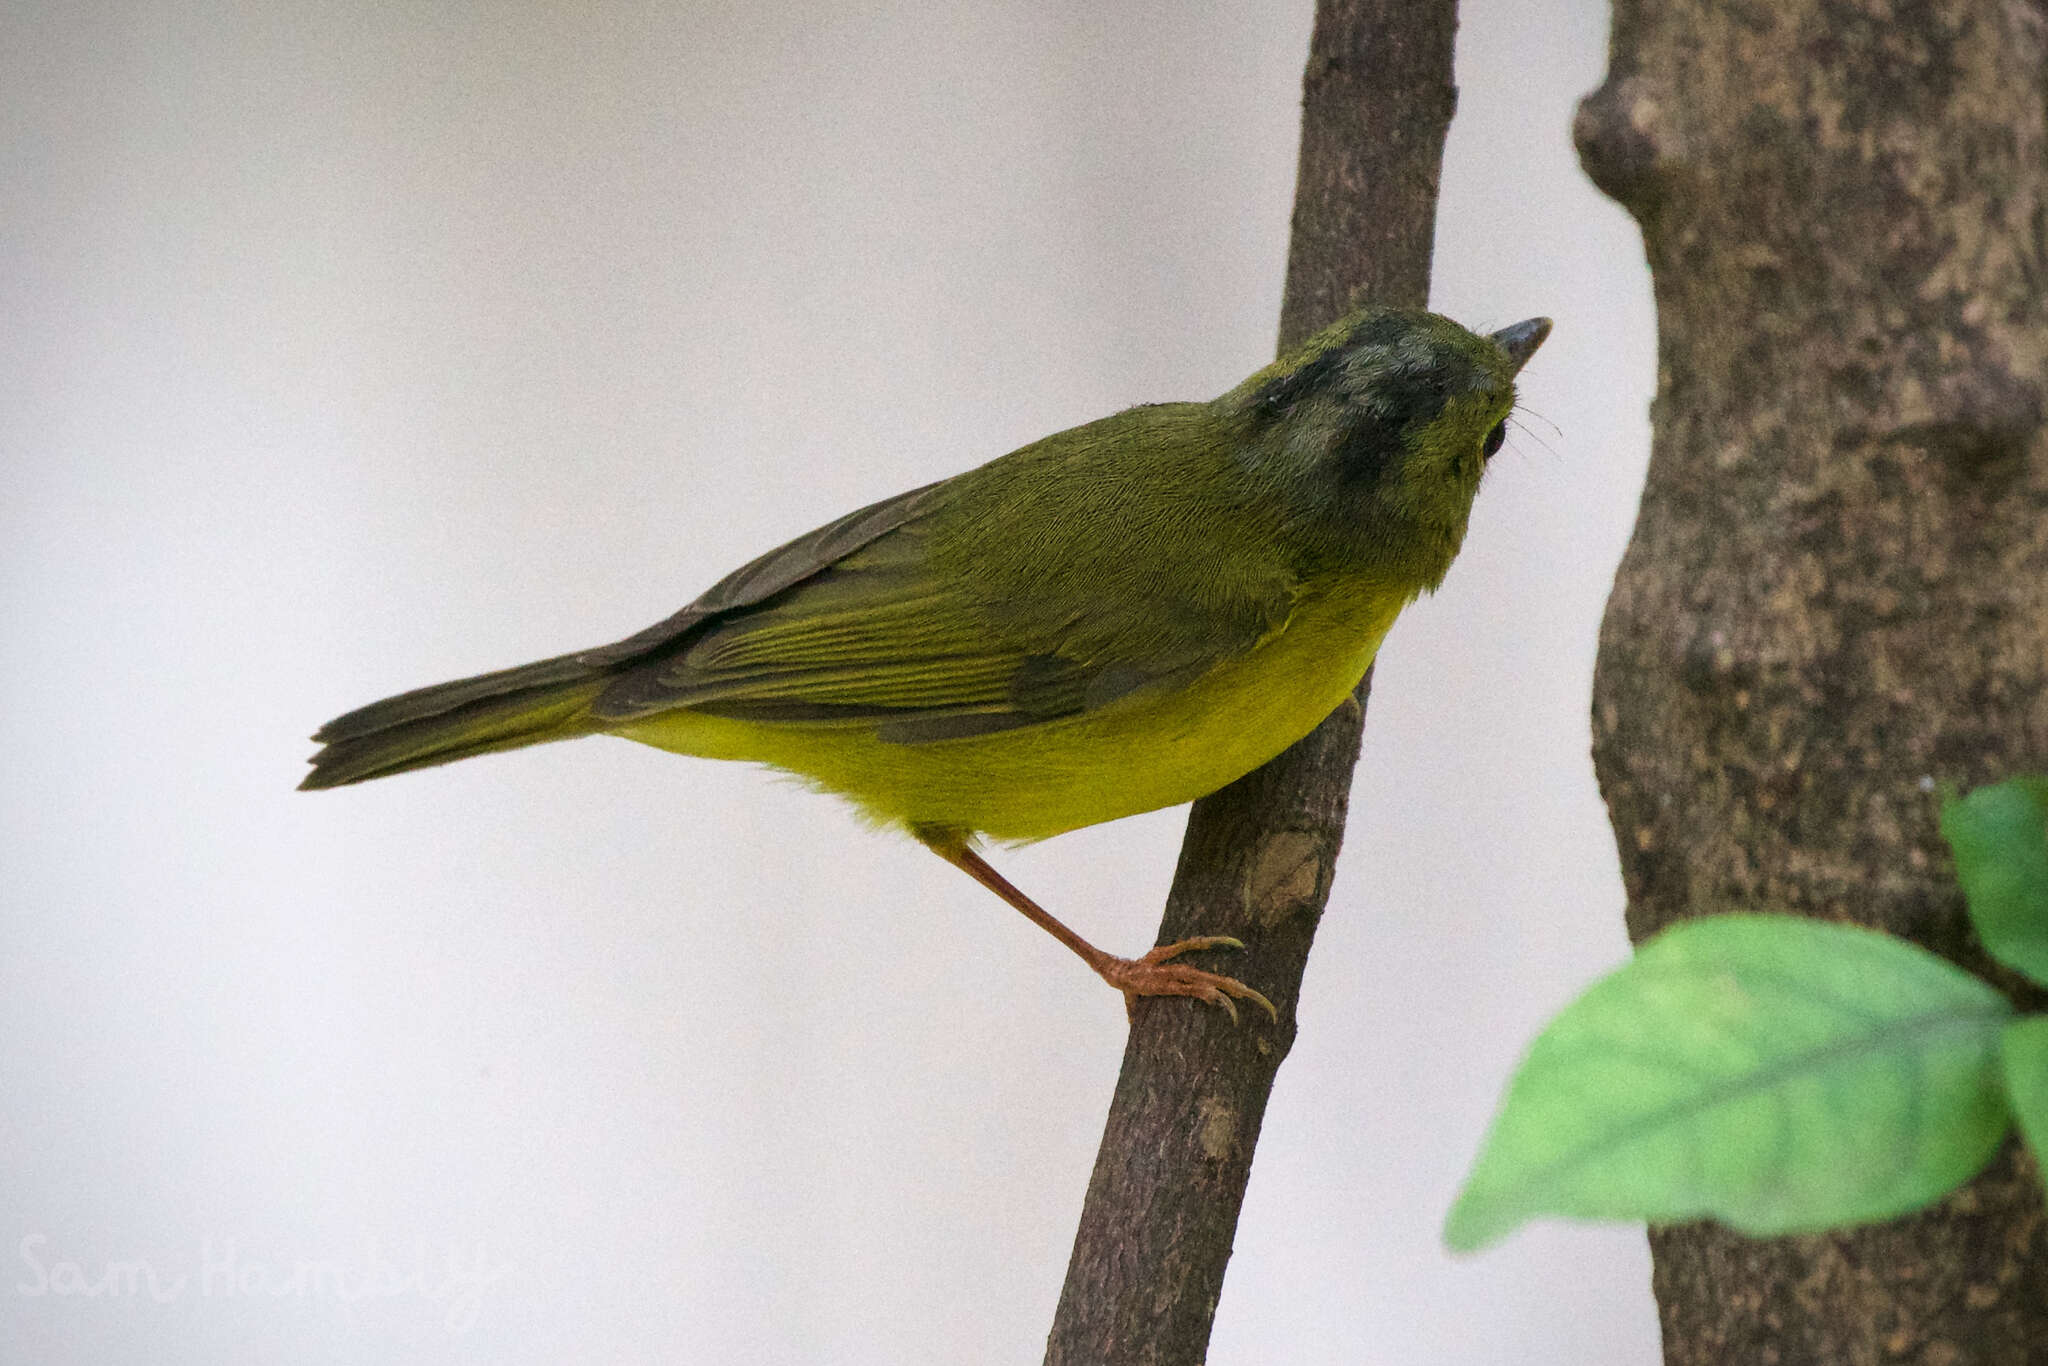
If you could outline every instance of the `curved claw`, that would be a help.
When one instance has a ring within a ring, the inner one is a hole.
[[[1235,1024],[1241,1023],[1235,1000],[1255,1002],[1277,1023],[1277,1009],[1266,996],[1234,978],[1169,961],[1183,954],[1212,948],[1244,948],[1243,942],[1229,936],[1200,936],[1155,948],[1138,959],[1114,959],[1098,970],[1105,979],[1124,993],[1128,1011],[1134,1012],[1137,997],[1149,995],[1188,996],[1223,1008]]]

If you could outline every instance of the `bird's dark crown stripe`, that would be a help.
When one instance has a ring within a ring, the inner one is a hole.
[[[1394,312],[1382,312],[1368,315],[1353,329],[1343,345],[1345,349],[1367,346],[1390,347],[1413,341],[1415,322],[1412,316]]]
[[[1389,427],[1404,432],[1433,423],[1441,414],[1447,400],[1449,388],[1442,365],[1403,369],[1395,375],[1394,381],[1375,393],[1373,405],[1379,418]]]
[[[1278,417],[1305,395],[1324,385],[1345,360],[1345,348],[1333,347],[1291,371],[1266,382],[1255,395],[1254,411],[1266,416]]]

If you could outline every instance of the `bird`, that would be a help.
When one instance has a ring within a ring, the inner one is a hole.
[[[1368,306],[1354,310],[1214,399],[1141,405],[1048,436],[972,469],[857,509],[739,567],[669,618],[616,642],[400,694],[345,713],[319,729],[302,789],[329,788],[538,743],[599,733],[684,755],[767,764],[850,801],[870,822],[903,830],[1051,933],[1124,997],[1187,996],[1237,1014],[1235,1000],[1275,1009],[1254,987],[1180,960],[1198,950],[1244,947],[1230,936],[1196,936],[1124,958],[1097,948],[996,872],[980,849],[1035,840],[1203,797],[1275,757],[1349,698],[1403,607],[1440,584],[1462,545],[1483,471],[1504,441],[1518,374],[1552,329],[1541,316],[1483,335],[1425,310]]]

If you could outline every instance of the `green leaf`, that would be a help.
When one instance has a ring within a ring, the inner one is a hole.
[[[2012,1022],[2004,1031],[2001,1051],[2008,1101],[2044,1179],[2048,1183],[2048,1015],[2035,1015]]]
[[[1667,1222],[1711,1216],[1746,1234],[1767,1236],[1886,1218],[1928,1203],[1975,1173],[1992,1154],[2008,1123],[1999,1075],[1999,1037],[2011,1008],[1989,985],[1912,944],[1864,929],[1785,916],[1725,915],[1685,922],[1645,943],[1632,962],[1597,983],[1553,1020],[1533,1043],[1445,1227],[1453,1250],[1476,1250],[1541,1214]]]
[[[1953,853],[1972,923],[1986,948],[1995,958],[2039,983],[2048,984],[2048,778],[2020,777],[1972,791],[1967,797],[1944,800],[1939,825]]]

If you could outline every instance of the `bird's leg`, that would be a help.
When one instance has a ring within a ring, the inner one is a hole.
[[[1233,998],[1255,1002],[1277,1021],[1277,1012],[1266,996],[1233,978],[1170,961],[1185,953],[1214,948],[1244,948],[1243,942],[1229,936],[1202,936],[1160,946],[1136,959],[1117,957],[1097,949],[1004,878],[969,846],[965,837],[956,832],[921,829],[914,833],[932,850],[988,888],[1068,947],[1104,980],[1124,994],[1128,1012],[1134,1013],[1136,998],[1148,995],[1189,996],[1220,1006],[1236,1021],[1238,1017]]]

